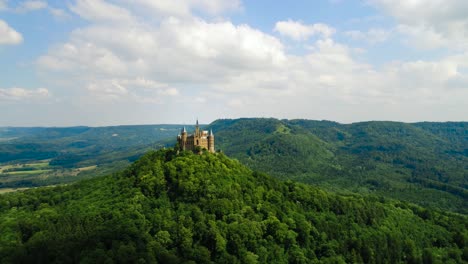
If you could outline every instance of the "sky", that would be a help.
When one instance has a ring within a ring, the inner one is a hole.
[[[192,123],[198,118],[201,123],[209,123],[219,118],[266,117],[297,119],[330,120],[345,123],[373,120],[387,120],[408,122],[427,121],[468,121],[468,0],[300,0],[283,1],[251,0],[25,0],[0,0],[0,126],[64,126],[85,125],[96,126],[129,124]]]

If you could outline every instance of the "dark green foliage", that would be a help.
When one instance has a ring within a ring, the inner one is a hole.
[[[37,189],[0,196],[0,263],[250,263],[454,263],[467,261],[467,216],[440,212],[397,201],[353,195],[346,196],[327,193],[315,187],[289,181],[282,182],[262,173],[254,172],[222,154],[178,152],[171,150],[162,150],[146,154],[123,172],[66,186]]]
[[[414,202],[427,206],[467,213],[468,185],[468,122],[430,123],[366,122],[350,124],[343,124],[327,121],[260,119],[238,119],[236,120],[217,120],[209,126],[216,132],[217,146],[230,156],[234,157],[254,169],[264,171],[282,179],[291,179],[320,186],[334,191],[373,194]]]

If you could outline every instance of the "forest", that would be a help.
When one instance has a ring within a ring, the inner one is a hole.
[[[288,180],[282,181],[263,173],[254,171],[221,153],[205,153],[197,154],[166,149],[147,153],[125,170],[106,176],[85,180],[72,184],[0,195],[0,263],[7,263],[387,263],[460,263],[468,261],[468,223],[466,215],[424,208],[410,203],[374,195],[340,194],[332,193],[313,186]]]
[[[468,122],[429,123],[431,122],[415,123],[386,122],[382,121],[345,124],[328,121],[298,120],[285,120],[258,118],[217,120],[208,126],[215,131],[217,147],[231,157],[239,159],[242,163],[255,170],[263,171],[283,180],[295,180],[340,193],[353,193],[377,195],[411,202],[427,207],[464,213],[468,214]]]
[[[328,121],[300,120],[281,120],[268,118],[218,119],[204,128],[214,130],[216,139],[216,148],[255,170],[265,172],[279,179],[298,181],[343,194],[353,194],[374,195],[416,203],[425,207],[467,214],[468,182],[468,122],[435,122],[407,123],[378,121],[344,124]],[[149,150],[173,146],[181,125],[148,125],[144,126],[41,128],[0,128],[0,192],[33,187],[66,184],[80,180],[104,175],[124,169]],[[186,126],[189,132],[193,130],[193,126]]]
[[[353,194],[374,195],[416,203],[425,207],[468,214],[468,122],[432,122],[410,123],[377,121],[345,124],[329,121],[299,120],[282,120],[270,118],[242,118],[238,119],[219,119],[203,128],[215,131],[216,147],[230,157],[237,159],[249,168],[267,173],[282,180],[294,180],[343,194]],[[143,125],[138,126],[43,128],[18,128],[8,127],[0,128],[0,191],[70,183],[84,179],[105,175],[124,169],[149,150],[173,146],[182,125]],[[186,126],[189,132],[193,131],[193,126]]]

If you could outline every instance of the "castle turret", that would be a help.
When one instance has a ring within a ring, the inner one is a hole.
[[[200,136],[200,132],[198,119],[197,117],[195,131],[195,136],[198,137]]]
[[[180,145],[181,150],[185,150],[186,149],[187,139],[188,134],[187,133],[185,126],[184,126],[181,133],[179,145]]]
[[[210,132],[208,136],[208,149],[209,151],[214,153],[215,152],[214,141],[214,135],[212,130],[210,130]]]

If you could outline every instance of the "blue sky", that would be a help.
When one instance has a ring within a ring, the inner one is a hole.
[[[162,123],[191,123],[197,116],[205,124],[218,118],[261,117],[324,119],[348,123],[367,120],[428,121],[468,120],[468,29],[468,2],[459,0],[442,1],[436,0],[324,0],[320,1],[162,0],[79,0],[57,1],[33,0],[0,0],[0,126],[38,126],[101,125]]]

